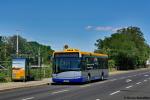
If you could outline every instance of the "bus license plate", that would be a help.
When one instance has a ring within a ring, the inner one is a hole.
[[[69,82],[69,80],[64,80],[64,82]]]

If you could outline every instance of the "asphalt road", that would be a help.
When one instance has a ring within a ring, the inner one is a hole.
[[[149,70],[136,71],[128,73],[121,74],[110,76],[108,80],[102,81],[93,82],[88,84],[78,85],[71,84],[67,85],[66,84],[62,85],[45,85],[37,87],[24,88],[6,91],[0,92],[0,100],[150,100],[150,70],[148,69]]]

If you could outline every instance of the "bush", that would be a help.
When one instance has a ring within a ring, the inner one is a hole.
[[[0,72],[0,82],[6,82],[6,77],[5,73]]]
[[[52,73],[52,67],[48,65],[48,66],[43,67],[39,68],[41,67],[35,68],[30,69],[30,74],[35,78],[33,79],[38,80],[42,78],[50,78]]]
[[[108,60],[108,66],[110,70],[115,69],[116,69],[115,62],[114,60]]]

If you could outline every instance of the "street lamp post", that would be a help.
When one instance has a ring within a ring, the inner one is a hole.
[[[18,50],[19,52],[18,47],[18,32],[17,35],[17,42],[16,49],[17,47],[16,52],[18,58]]]

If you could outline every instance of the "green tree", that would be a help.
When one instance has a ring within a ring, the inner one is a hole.
[[[48,65],[50,58],[49,60],[49,55],[53,55],[52,54],[54,50],[52,50],[50,46],[43,45],[37,42],[31,41],[29,42],[24,38],[20,36],[18,36],[19,50],[19,56],[28,57],[32,58],[32,62],[37,62],[39,49],[40,48],[41,59],[42,57],[41,62],[43,59],[43,63],[47,63]],[[17,42],[16,44],[17,37],[15,34],[14,36],[4,37],[1,36],[0,39],[0,60],[3,61],[11,60],[11,58],[16,56],[16,46]]]
[[[44,64],[49,64],[49,60],[51,60],[49,58],[52,54],[54,51],[55,50],[52,50],[50,46],[43,45],[36,42],[35,42],[31,41],[33,42],[28,42],[28,43],[30,50],[31,55],[32,53],[33,60],[32,58],[32,63],[36,64],[38,59],[38,54],[40,50],[40,54],[42,59],[40,60],[42,60]]]
[[[110,36],[112,37],[106,37],[104,40],[100,39],[96,41],[95,46],[98,48],[95,51],[95,52],[106,53],[109,55],[110,59],[116,60],[115,61],[117,66],[119,66],[119,69],[134,69],[145,65],[145,63],[148,58],[150,54],[150,49],[148,45],[145,41],[143,34],[140,29],[141,28],[135,27],[127,27],[129,28],[125,28],[118,30],[116,30],[118,31]]]

